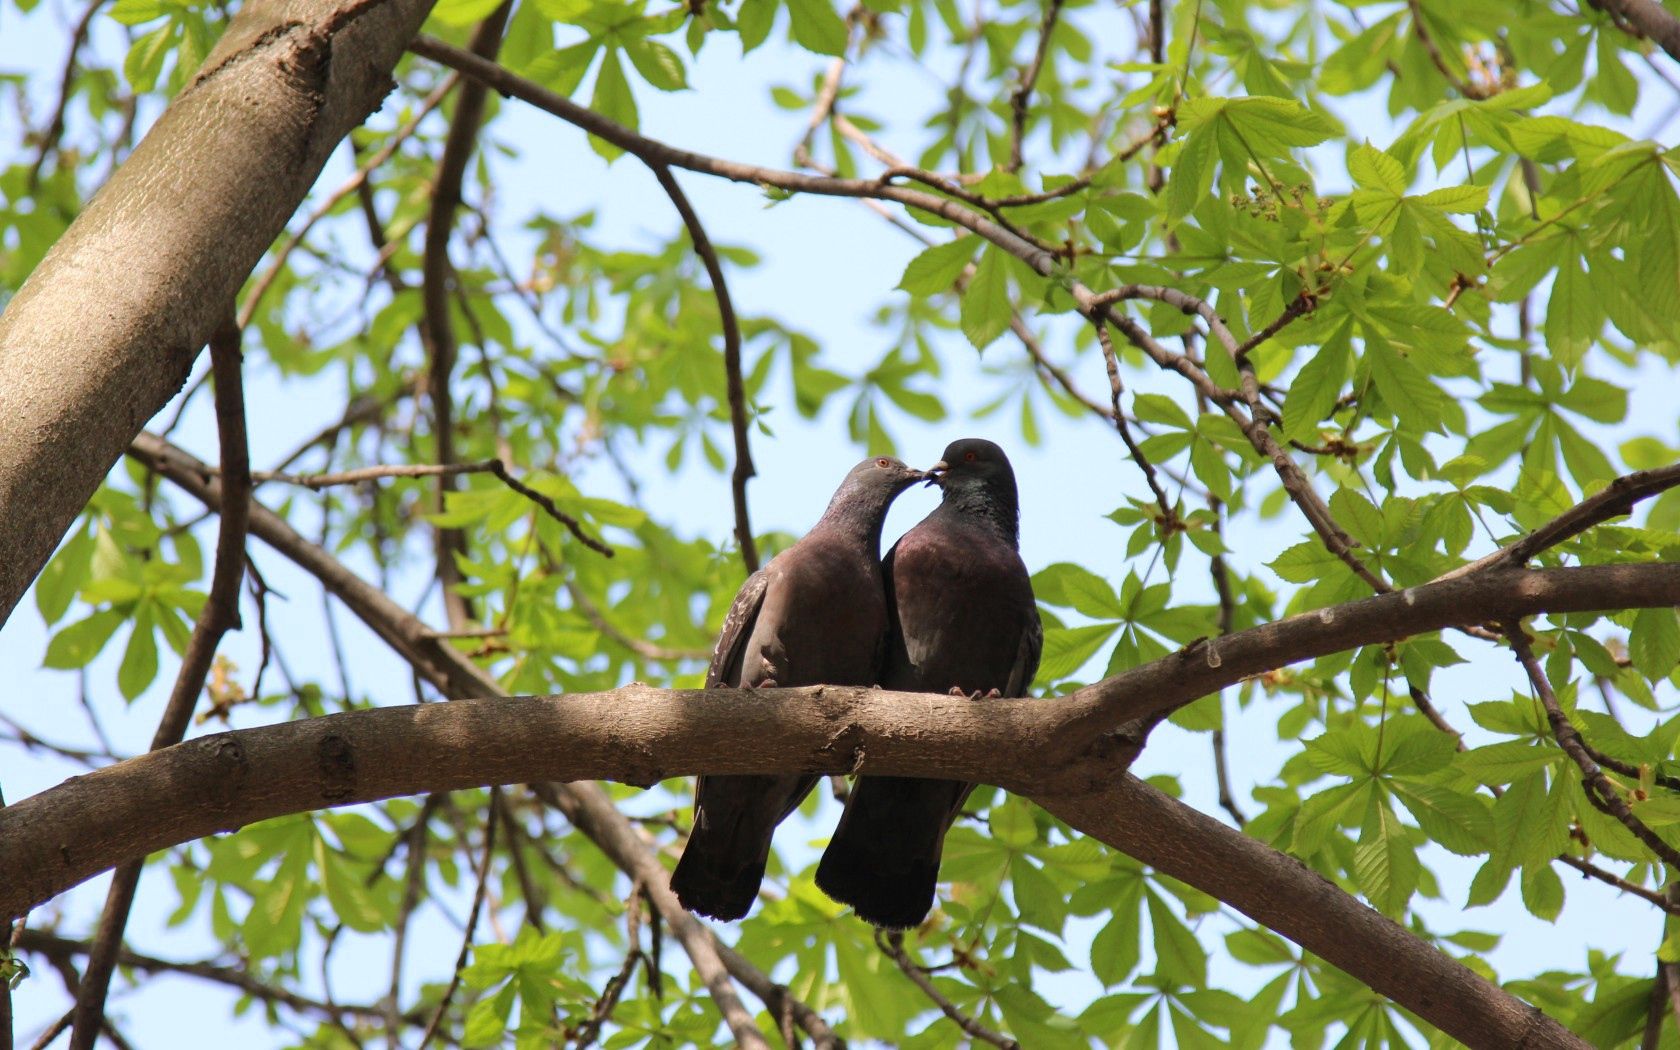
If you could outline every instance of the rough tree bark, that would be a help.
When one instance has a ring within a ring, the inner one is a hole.
[[[2,624],[65,532],[134,435],[181,388],[197,355],[243,282],[305,195],[339,141],[376,109],[392,86],[391,70],[432,5],[432,0],[254,0],[244,5],[201,69],[37,268],[0,316],[0,620]]]

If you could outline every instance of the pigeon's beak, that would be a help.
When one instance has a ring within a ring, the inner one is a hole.
[[[945,461],[941,460],[922,473],[926,479],[925,485],[929,487],[942,486],[945,476],[949,470],[949,466]]]

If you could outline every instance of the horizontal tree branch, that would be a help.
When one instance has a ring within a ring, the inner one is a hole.
[[[1151,718],[1250,676],[1304,658],[1413,635],[1472,618],[1669,605],[1680,590],[1680,565],[1650,564],[1514,571],[1436,584],[1298,616],[1206,642],[1055,700],[990,700],[845,687],[757,690],[663,690],[637,685],[599,693],[483,700],[349,712],[268,727],[209,735],[81,776],[0,810],[0,869],[15,876],[0,887],[0,916],[15,915],[120,862],[175,844],[283,814],[399,796],[505,783],[606,779],[640,783],[701,773],[856,772],[928,776],[996,784],[1022,794],[1106,784],[1136,751],[1106,735],[1089,748],[1083,742],[1124,721]]]

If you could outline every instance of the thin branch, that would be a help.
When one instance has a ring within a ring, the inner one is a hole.
[[[483,850],[473,902],[463,933],[463,939],[449,983],[422,1035],[417,1050],[425,1050],[437,1032],[461,983],[463,971],[467,964],[479,919],[486,896],[500,808],[498,804],[501,793],[500,788],[492,788],[486,817]]]
[[[1680,485],[1680,464],[1652,470],[1639,471],[1618,477],[1601,490],[1512,544],[1443,575],[1437,579],[1446,580],[1507,566],[1520,566],[1539,554],[1613,518],[1629,514],[1637,503]]]
[[[640,947],[641,902],[644,895],[641,885],[633,885],[626,907],[627,943],[628,949],[621,967],[608,981],[591,1009],[589,1016],[578,1029],[574,1050],[585,1050],[598,1039],[603,1026],[611,1016],[638,965],[647,961]]]
[[[456,212],[461,205],[464,176],[480,131],[488,95],[485,85],[472,79],[461,90],[433,182],[422,256],[422,337],[428,357],[427,393],[432,409],[432,426],[436,461],[447,466],[456,460],[452,373],[458,353],[458,343],[450,315],[448,287],[451,279],[449,248]],[[466,551],[465,536],[459,528],[444,526],[435,528],[437,575],[450,628],[465,627],[472,619],[471,603],[460,593],[461,575],[456,558]],[[483,60],[492,62],[502,43],[504,27],[511,12],[511,0],[505,0],[475,29],[467,52]],[[440,475],[433,508],[443,512],[447,493],[454,488],[449,475]]]
[[[965,1014],[935,987],[927,973],[911,959],[903,947],[903,934],[897,931],[886,933],[876,929],[875,940],[880,950],[895,962],[898,967],[939,1009],[944,1015],[958,1025],[968,1036],[1004,1050],[1019,1050],[1019,1044],[1014,1040],[985,1027],[976,1019]]]
[[[735,452],[735,462],[731,478],[736,535],[744,565],[749,575],[759,570],[759,558],[750,523],[746,493],[746,484],[756,473],[750,450],[746,401],[742,376],[742,340],[738,321],[718,256],[689,200],[666,164],[653,164],[653,172],[681,216],[695,250],[703,262],[716,298],[723,335],[726,388]]]
[[[428,94],[410,119],[392,132],[378,150],[360,164],[355,172],[320,203],[308,216],[300,228],[291,234],[275,253],[269,267],[253,285],[240,310],[238,322],[242,328],[250,323],[264,295],[285,267],[290,255],[303,241],[318,222],[332,211],[347,196],[358,191],[367,184],[373,172],[385,164],[407,140],[415,134],[426,117],[431,114],[460,80],[460,74],[451,72]]]
[[[210,340],[222,468],[224,497],[211,585],[151,745],[153,752],[174,745],[183,738],[223,635],[239,625],[238,601],[243,575],[251,485],[242,380],[241,333],[229,315]],[[123,865],[113,877],[85,974],[78,989],[70,1045],[73,1050],[90,1050],[101,1030],[111,975],[122,947],[123,934],[144,864],[143,859]]]
[[[37,154],[27,173],[26,186],[31,194],[37,189],[40,173],[49,155],[56,153],[66,125],[66,119],[76,72],[79,53],[88,36],[92,21],[106,0],[93,0],[86,8],[72,31],[70,44],[61,75],[54,112],[46,128],[41,135]]]
[[[1407,0],[1414,34],[1424,49],[1434,67],[1460,95],[1468,99],[1479,100],[1489,97],[1490,92],[1462,78],[1451,68],[1428,26],[1419,0]]]
[[[380,1008],[372,1005],[334,1004],[305,997],[281,985],[268,984],[245,970],[221,965],[208,961],[174,961],[135,952],[125,947],[118,954],[117,961],[122,967],[152,973],[171,973],[194,977],[237,990],[242,994],[304,1014],[328,1020],[378,1020],[382,1015]],[[92,942],[65,938],[46,931],[25,928],[21,931],[17,946],[20,950],[52,959],[71,959],[88,955],[93,947]]]
[[[384,1004],[388,1041],[392,1050],[400,1050],[400,998],[408,932],[411,920],[425,886],[431,820],[444,800],[437,792],[427,795],[418,815],[405,836],[407,854],[402,892],[394,927],[390,981]]]
[[[1179,523],[1179,518],[1158,478],[1155,468],[1131,434],[1128,422],[1121,405],[1123,388],[1118,368],[1118,359],[1106,328],[1099,325],[1097,332],[1110,382],[1114,425],[1136,464],[1143,472],[1161,513],[1161,519],[1157,526],[1163,538]]]
[[[1552,689],[1550,682],[1534,655],[1527,636],[1520,623],[1512,623],[1507,632],[1513,649],[1546,713],[1557,742],[1581,770],[1588,799],[1620,822],[1665,863],[1680,869],[1680,851],[1669,845],[1631,811],[1618,788],[1589,754],[1579,733],[1568,719]]]
[[[1581,872],[1583,876],[1588,877],[1640,898],[1673,915],[1680,916],[1680,904],[1667,896],[1631,882],[1589,862],[1569,854],[1563,854],[1554,859]]]
[[[1023,74],[1020,83],[1010,97],[1011,117],[1010,159],[1006,170],[1017,173],[1023,165],[1023,147],[1026,121],[1031,97],[1049,52],[1050,44],[1064,0],[1047,0],[1033,59]]]
[[[305,475],[294,475],[277,472],[259,472],[252,477],[259,483],[278,481],[317,490],[332,486],[363,483],[388,478],[428,477],[478,473],[490,473],[509,488],[535,503],[549,515],[564,526],[584,545],[608,557],[614,556],[614,549],[584,532],[578,519],[560,509],[551,498],[514,478],[500,459],[492,459],[473,463],[379,465],[339,472]]]

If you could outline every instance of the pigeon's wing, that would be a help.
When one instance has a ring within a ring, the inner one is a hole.
[[[1029,583],[1026,598],[1028,605],[1026,622],[1009,679],[1008,686],[1003,695],[1010,697],[1022,697],[1028,694],[1040,662],[1043,644],[1043,631],[1041,621]]]
[[[766,569],[761,569],[749,577],[737,594],[726,616],[708,668],[705,684],[706,688],[738,685],[744,649],[752,633],[763,604],[769,581]]]

